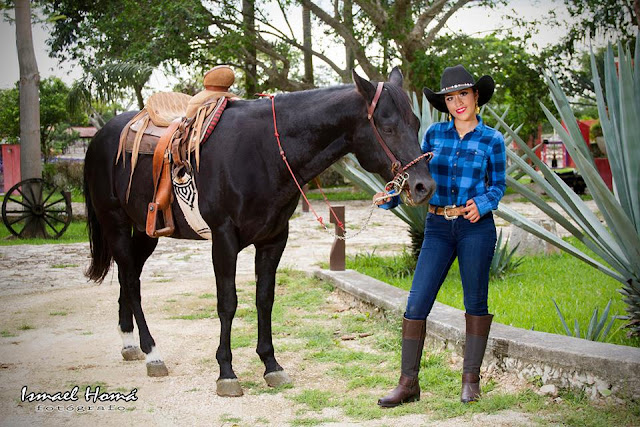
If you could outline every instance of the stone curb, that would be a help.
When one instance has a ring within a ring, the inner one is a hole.
[[[538,379],[544,384],[553,384],[561,387],[583,389],[592,398],[611,395],[636,398],[640,397],[640,349],[631,347],[596,342],[548,333],[522,329],[493,322],[485,359],[489,370],[496,369],[515,373],[521,378],[529,380]],[[315,272],[315,276],[332,283],[339,289],[364,302],[401,316],[405,308],[408,292],[352,270],[342,271],[319,270]],[[465,325],[463,311],[436,302],[428,319],[427,326],[428,339],[436,344],[463,354],[464,333]]]

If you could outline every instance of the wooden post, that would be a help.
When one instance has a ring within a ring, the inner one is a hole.
[[[345,271],[345,242],[343,239],[335,238],[330,253],[330,271]],[[346,227],[345,222],[345,206],[335,206],[333,209],[339,221]],[[330,222],[335,224],[335,234],[338,236],[344,236],[344,232],[342,228],[340,228],[335,218],[330,214]]]
[[[300,200],[302,200],[302,211],[305,212],[309,212],[309,206],[304,197]],[[308,192],[308,184],[305,184],[303,187],[303,191],[306,195]]]

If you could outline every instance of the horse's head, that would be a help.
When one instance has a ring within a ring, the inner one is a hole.
[[[353,71],[353,79],[358,92],[363,97],[367,107],[354,132],[352,150],[361,164],[367,171],[377,173],[388,181],[393,180],[403,168],[422,155],[418,139],[419,121],[412,111],[409,98],[402,88],[403,76],[396,66],[390,74],[388,82],[376,86]],[[427,160],[420,160],[406,170],[409,176],[404,191],[409,190],[414,203],[418,204],[428,202],[435,190],[435,183],[428,170]]]

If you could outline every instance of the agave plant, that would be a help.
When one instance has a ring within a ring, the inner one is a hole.
[[[640,334],[640,187],[640,121],[640,72],[637,67],[640,60],[640,39],[636,39],[635,61],[631,56],[629,49],[618,43],[619,75],[614,64],[613,49],[609,44],[605,59],[605,91],[603,92],[594,56],[591,60],[599,114],[613,177],[614,193],[610,191],[600,176],[580,131],[568,100],[554,75],[544,75],[556,108],[560,116],[561,122],[541,103],[542,109],[572,157],[604,219],[604,224],[566,184],[542,162],[512,128],[492,109],[487,109],[533,163],[533,167],[511,150],[507,150],[507,157],[541,187],[560,208],[555,208],[525,186],[507,175],[507,184],[528,199],[605,261],[598,261],[534,223],[518,216],[506,206],[501,205],[497,214],[589,264],[622,283],[621,292],[627,305],[629,326],[634,334]]]
[[[604,310],[601,317],[599,315],[599,311],[597,307],[593,311],[589,324],[585,331],[583,328],[583,334],[581,335],[579,323],[577,319],[574,319],[574,323],[573,332],[569,327],[564,316],[555,300],[552,298],[554,304],[559,318],[566,334],[566,335],[593,341],[600,341],[605,342],[608,335],[615,321],[621,317],[615,315],[610,318],[607,324],[611,303],[610,299]]]
[[[503,235],[501,229],[499,233],[489,273],[491,278],[500,278],[513,271],[524,262],[524,257],[520,257],[514,256],[519,244],[516,244],[513,249],[509,250],[508,242],[509,238],[505,240],[504,244],[502,244]]]

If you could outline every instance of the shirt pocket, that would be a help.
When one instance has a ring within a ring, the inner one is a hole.
[[[484,151],[473,149],[467,149],[465,155],[465,165],[474,169],[482,169],[485,162],[486,155]]]

